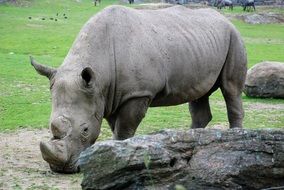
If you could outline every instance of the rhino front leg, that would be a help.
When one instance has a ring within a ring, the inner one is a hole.
[[[149,98],[134,98],[136,99],[131,99],[126,102],[122,106],[115,115],[116,116],[109,119],[108,120],[108,121],[111,126],[113,133],[113,138],[117,140],[123,140],[132,137],[135,133],[138,126],[144,117],[149,106]]]
[[[209,96],[204,96],[194,101],[190,102],[189,108],[192,120],[191,128],[203,128],[211,121],[212,117],[212,116],[209,103]]]

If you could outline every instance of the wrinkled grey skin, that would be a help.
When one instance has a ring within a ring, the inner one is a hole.
[[[32,63],[38,73],[47,76],[50,80],[52,99],[52,110],[50,120],[50,127],[53,137],[49,142],[41,142],[40,146],[43,157],[50,165],[52,170],[59,172],[70,173],[78,171],[77,160],[80,152],[95,142],[100,132],[101,123],[103,118],[107,120],[113,133],[113,138],[122,140],[133,136],[139,124],[145,115],[148,107],[177,105],[189,102],[189,108],[192,119],[192,128],[204,128],[212,118],[208,98],[216,89],[221,88],[226,102],[230,127],[242,127],[243,113],[241,94],[244,84],[246,72],[246,54],[243,43],[239,34],[231,23],[216,11],[210,9],[192,10],[180,6],[159,10],[136,10],[119,6],[112,6],[105,9],[89,20],[82,29],[60,68],[54,69],[38,64],[32,58]]]

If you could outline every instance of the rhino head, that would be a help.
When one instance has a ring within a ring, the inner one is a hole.
[[[52,99],[52,109],[50,119],[50,129],[52,136],[48,142],[40,142],[40,148],[43,159],[49,163],[51,170],[61,173],[72,173],[79,172],[77,161],[81,152],[95,142],[99,135],[103,112],[102,100],[102,96],[98,91],[96,84],[96,77],[94,71],[89,67],[79,69],[65,68],[62,66],[56,69],[39,64],[31,56],[31,64],[39,74],[47,77],[50,81],[50,88]]]

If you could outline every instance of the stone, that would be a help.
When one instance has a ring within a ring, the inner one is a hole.
[[[136,6],[135,9],[146,9],[153,10],[166,8],[174,6],[174,4],[166,3],[142,3],[140,4],[138,5],[140,6]]]
[[[264,24],[279,23],[283,23],[283,16],[282,14],[272,13],[262,13],[260,14],[245,14],[238,17],[243,20],[244,20],[244,22],[251,24]]]
[[[262,62],[255,65],[255,66],[248,70],[247,75],[244,92],[247,96],[253,97],[274,98],[284,98],[284,63],[276,62],[270,62],[266,61],[268,62]]]
[[[256,130],[234,129],[225,130],[213,129],[193,129],[185,131],[166,130],[156,133],[150,135],[138,136],[122,141],[110,140],[97,143],[82,152],[79,159],[79,165],[84,177],[81,185],[83,189],[257,189],[284,186],[284,130]]]

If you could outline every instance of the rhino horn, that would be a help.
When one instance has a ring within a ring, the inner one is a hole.
[[[31,64],[39,74],[45,76],[50,79],[51,79],[54,74],[56,73],[56,69],[40,64],[35,61],[31,55],[30,58]]]
[[[40,143],[40,148],[42,155],[43,159],[47,161],[48,163],[53,164],[53,163],[58,164],[62,164],[64,165],[68,160],[68,156],[65,142],[63,141],[53,140],[55,141],[41,142]]]

